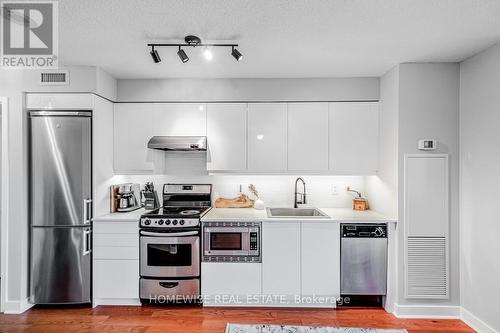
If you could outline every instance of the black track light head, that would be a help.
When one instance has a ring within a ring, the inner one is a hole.
[[[153,49],[155,48],[153,46],[152,49],[150,53],[151,56],[154,62],[157,63],[161,62],[161,59],[157,50]]]
[[[231,53],[234,58],[238,61],[240,61],[243,57],[243,56],[233,45],[232,50],[232,52]]]
[[[182,62],[185,63],[188,61],[189,61],[189,57],[187,55],[184,50],[183,51],[179,45],[179,49],[177,53]]]

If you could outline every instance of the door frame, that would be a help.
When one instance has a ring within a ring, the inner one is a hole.
[[[0,228],[0,275],[1,279],[0,296],[0,312],[4,312],[7,293],[7,277],[6,273],[7,261],[8,237],[7,238],[8,230],[9,202],[9,148],[9,134],[8,130],[9,118],[9,106],[7,97],[0,97],[1,113],[2,120],[1,123],[2,128],[1,135],[1,143],[2,147],[1,154],[1,167],[0,172],[2,173],[1,192],[1,205]]]

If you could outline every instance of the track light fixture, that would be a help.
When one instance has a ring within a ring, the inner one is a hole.
[[[179,49],[177,53],[182,62],[185,63],[188,61],[189,61],[189,57],[187,55],[184,50],[181,49],[181,46],[179,46]]]
[[[231,53],[234,58],[238,61],[240,61],[243,57],[243,56],[233,45],[232,50],[232,52]]]
[[[154,62],[157,63],[161,62],[161,59],[158,52],[154,48],[154,47],[153,45],[150,53],[150,54],[152,57]]]
[[[155,63],[159,63],[161,59],[158,53],[155,49],[155,47],[178,47],[178,51],[177,53],[182,62],[185,63],[190,60],[186,53],[181,47],[190,47],[205,46],[206,48],[203,53],[204,57],[208,61],[212,60],[213,56],[212,50],[208,48],[217,47],[231,47],[231,55],[238,61],[242,60],[243,55],[236,48],[239,44],[219,44],[203,43],[199,37],[193,35],[185,36],[185,43],[174,44],[158,43],[151,43],[147,45],[151,47],[151,51],[150,53]]]

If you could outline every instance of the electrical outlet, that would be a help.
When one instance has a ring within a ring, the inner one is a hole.
[[[332,195],[339,195],[338,187],[337,185],[333,185],[332,188]]]

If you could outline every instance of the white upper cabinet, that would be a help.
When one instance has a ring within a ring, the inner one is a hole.
[[[287,167],[287,103],[250,103],[248,106],[248,169],[254,171],[286,171]]]
[[[333,173],[344,174],[376,174],[378,166],[379,118],[378,107],[378,103],[372,102],[339,102],[339,103],[329,103],[330,142],[329,147],[330,169]]]
[[[153,111],[153,131],[152,135],[165,136],[206,136],[206,105],[201,103],[155,103],[150,105],[150,107]]]
[[[328,171],[328,165],[328,103],[288,103],[288,170],[293,171]]]
[[[152,135],[153,125],[153,112],[150,104],[144,103],[120,103],[114,105],[114,168],[116,172],[150,172],[154,170],[153,155],[147,147],[147,144]]]
[[[247,146],[247,104],[241,103],[224,103],[220,104],[207,104],[207,135],[208,147],[207,166],[208,170],[221,171],[231,171],[246,170]]]

